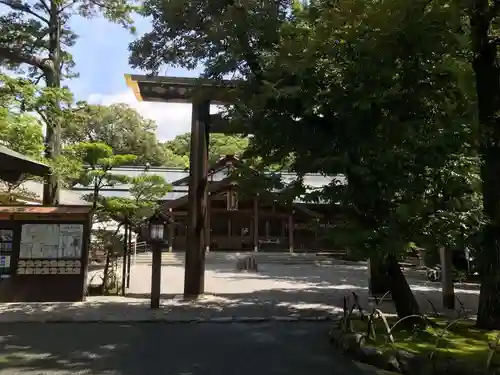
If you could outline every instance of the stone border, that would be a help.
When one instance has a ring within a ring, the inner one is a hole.
[[[338,317],[329,331],[330,343],[350,357],[356,360],[373,366],[383,370],[409,375],[475,375],[494,374],[500,374],[500,372],[485,372],[484,366],[457,359],[452,359],[433,361],[429,357],[415,354],[401,349],[395,349],[391,351],[382,352],[381,350],[366,345],[366,335],[358,332],[346,332],[341,328],[342,320]]]
[[[335,316],[308,317],[274,316],[266,317],[239,317],[235,316],[229,317],[197,318],[182,318],[174,319],[166,317],[152,317],[132,319],[117,319],[113,317],[110,319],[89,319],[74,317],[62,318],[30,319],[30,317],[0,322],[0,327],[2,324],[23,323],[104,323],[116,324],[139,323],[163,323],[170,324],[193,323],[253,323],[276,322],[322,322],[334,320]]]

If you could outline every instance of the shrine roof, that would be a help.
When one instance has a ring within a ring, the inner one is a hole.
[[[157,175],[163,177],[167,183],[172,184],[172,191],[168,192],[162,200],[167,201],[177,200],[186,196],[188,192],[189,170],[180,168],[153,167],[141,166],[123,166],[114,168],[111,173],[132,177],[136,177],[143,174],[150,175]],[[230,176],[230,171],[228,166],[238,164],[238,158],[232,155],[228,155],[221,158],[210,167],[208,179],[210,184],[216,183],[224,180]],[[304,184],[310,189],[320,188],[327,185],[336,180],[341,184],[345,183],[345,178],[342,176],[326,176],[319,174],[308,174],[304,176]],[[100,190],[100,194],[105,197],[121,197],[126,198],[130,197],[130,185],[126,184],[118,184],[112,187],[105,187]],[[294,181],[297,177],[296,173],[288,172],[273,173],[281,178],[283,184],[288,184]],[[71,190],[82,195],[91,193],[91,188],[77,185]]]

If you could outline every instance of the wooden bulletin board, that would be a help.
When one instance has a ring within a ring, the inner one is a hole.
[[[55,207],[39,206],[0,206],[0,301],[78,301],[83,300],[85,295],[86,275],[91,224],[89,206],[59,206]]]

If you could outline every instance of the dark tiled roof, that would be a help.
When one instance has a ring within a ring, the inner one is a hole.
[[[82,192],[76,190],[60,189],[60,203],[70,205],[82,205],[89,204],[81,197],[88,192],[87,190]],[[43,183],[36,181],[28,180],[20,185],[20,188],[25,189],[30,192],[34,194],[34,199],[41,202],[43,194]]]
[[[167,183],[172,184],[179,180],[184,179],[189,176],[189,170],[177,168],[153,167],[148,168],[141,166],[126,166],[113,169],[112,173],[119,175],[124,175],[130,177],[136,177],[142,174],[155,175],[163,177]],[[307,174],[304,179],[305,185],[311,189],[320,188],[331,183],[335,178],[318,174]],[[112,196],[123,197],[129,197],[129,186],[125,184],[112,187],[105,188],[100,191],[102,195],[108,197]],[[188,186],[175,184],[172,191],[165,196],[163,200],[168,201],[180,198],[187,194]],[[213,172],[209,177],[209,181],[214,182],[220,181],[228,177],[228,169],[223,168]],[[283,172],[279,174],[283,182],[287,184],[295,180],[297,176],[293,173]],[[90,189],[82,186],[75,186],[74,191],[78,191],[81,195],[90,192]],[[341,183],[345,183],[345,178],[339,175],[336,179]]]

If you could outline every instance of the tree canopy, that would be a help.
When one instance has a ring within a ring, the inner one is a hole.
[[[222,157],[229,155],[241,156],[245,152],[249,142],[248,138],[239,136],[234,136],[219,134],[211,134],[209,144],[209,163],[212,164]],[[186,133],[176,137],[172,140],[164,143],[163,147],[165,151],[165,165],[173,167],[183,167],[187,168],[189,165],[190,143],[190,133]]]
[[[143,118],[137,111],[125,104],[114,104],[109,106],[95,105],[86,105],[81,108],[74,120],[67,123],[62,129],[62,142],[66,144],[73,144],[83,142],[97,142],[104,143],[111,147],[116,155],[127,154],[137,155],[134,163],[143,165],[147,163],[157,166],[166,162],[163,150],[156,138],[156,125],[154,121]]]
[[[399,315],[410,315],[419,311],[396,260],[411,241],[418,241],[435,246],[448,246],[460,227],[469,235],[480,226],[478,183],[479,162],[475,139],[477,132],[474,104],[473,74],[468,59],[467,33],[460,8],[442,2],[386,0],[374,2],[355,1],[334,4],[326,0],[311,1],[306,4],[298,1],[264,2],[203,1],[199,2],[147,0],[143,11],[153,19],[153,30],[131,45],[131,64],[154,72],[164,64],[191,68],[203,63],[205,76],[212,78],[235,75],[243,79],[234,94],[235,103],[226,109],[229,118],[252,134],[245,156],[259,159],[264,166],[287,161],[300,176],[312,172],[333,175],[341,174],[347,177],[348,185],[333,184],[315,193],[316,198],[341,206],[347,220],[336,228],[336,234],[348,247],[358,247],[369,256],[382,258],[393,280],[391,292]],[[303,195],[307,189],[300,183],[294,185],[296,195]]]

